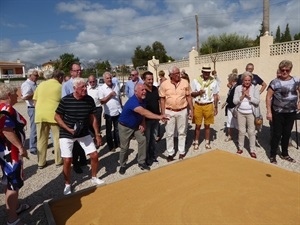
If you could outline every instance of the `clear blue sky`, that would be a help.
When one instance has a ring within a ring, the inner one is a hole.
[[[1,0],[0,5],[0,61],[14,61],[19,58],[23,61],[39,64],[56,59],[63,53],[72,53],[83,61],[96,60],[108,60],[114,65],[126,63],[131,63],[131,58],[135,49],[139,44],[143,47],[150,45],[155,41],[160,41],[166,48],[167,54],[177,59],[187,56],[192,47],[196,45],[195,17],[197,13],[199,20],[200,43],[205,41],[208,36],[224,33],[236,33],[254,38],[259,34],[260,25],[262,21],[263,0],[212,0],[208,1],[190,0],[106,0],[91,1],[27,0]],[[292,34],[300,32],[300,0],[270,0],[270,30],[275,34],[278,24],[283,32],[288,22]],[[184,37],[181,41],[178,37]]]

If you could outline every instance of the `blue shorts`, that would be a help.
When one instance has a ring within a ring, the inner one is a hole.
[[[2,159],[0,159],[1,163],[2,173],[3,171],[2,184],[5,185],[6,185],[8,190],[18,190],[24,185],[23,174],[23,163],[20,159],[19,162],[9,163],[5,161]]]

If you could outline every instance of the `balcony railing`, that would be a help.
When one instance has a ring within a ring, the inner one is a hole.
[[[6,74],[2,74],[1,76],[0,74],[0,78],[5,79],[17,78],[21,78],[24,77],[23,74],[8,74],[10,75]]]

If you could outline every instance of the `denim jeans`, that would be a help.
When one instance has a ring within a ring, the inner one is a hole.
[[[30,121],[30,131],[29,144],[29,148],[30,152],[37,151],[37,138],[36,125],[34,119],[35,121],[35,108],[28,108],[28,110],[27,110]]]

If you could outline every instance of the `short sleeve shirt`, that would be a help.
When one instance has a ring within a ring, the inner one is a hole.
[[[75,124],[77,121],[82,122],[84,127],[83,130],[84,131],[80,134],[80,138],[89,134],[90,119],[90,115],[96,113],[96,109],[95,104],[93,98],[88,95],[84,96],[83,98],[78,100],[74,98],[73,94],[71,94],[66,96],[61,99],[57,109],[56,108],[56,113],[62,116],[62,119],[67,126],[72,129],[73,129]],[[72,134],[60,127],[60,138],[73,138]]]
[[[110,99],[109,101],[104,104],[104,114],[111,116],[115,116],[119,115],[122,111],[122,109],[120,101],[120,91],[118,85],[113,84],[110,88],[107,84],[103,84],[103,85],[99,87],[99,98],[102,99],[106,97],[113,91],[115,91],[116,95],[111,98]]]
[[[132,97],[128,99],[124,106],[121,114],[119,118],[119,122],[124,125],[132,129],[137,129],[142,122],[143,118],[143,116],[138,113],[134,111],[134,109],[140,106],[145,108],[145,103],[144,101],[140,102],[134,94]]]
[[[188,103],[186,97],[190,95],[191,93],[191,89],[189,83],[185,79],[181,79],[176,85],[171,82],[171,80],[167,80],[161,83],[160,87],[159,88],[159,96],[163,98],[165,98],[165,106],[166,108],[179,109],[187,107]]]
[[[271,81],[268,88],[271,88],[274,92],[272,100],[272,109],[276,112],[283,113],[287,113],[296,112],[297,110],[297,103],[298,99],[297,90],[299,87],[299,78],[293,77],[292,78],[292,79],[284,81],[277,78]]]
[[[23,97],[25,97],[29,95],[33,94],[37,87],[37,84],[34,82],[28,79],[23,83],[22,82],[21,88],[21,92]],[[25,101],[27,105],[28,106],[33,107],[34,105],[34,101],[32,100],[25,100]]]

